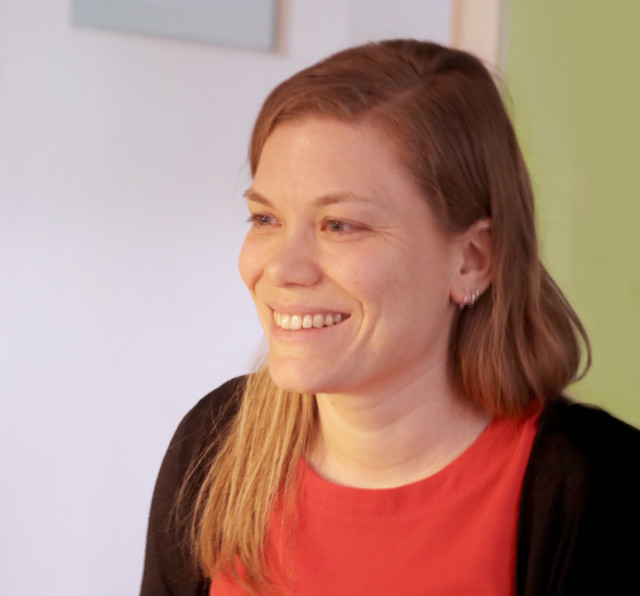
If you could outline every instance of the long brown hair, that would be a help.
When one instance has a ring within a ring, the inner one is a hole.
[[[461,310],[451,332],[449,362],[451,378],[464,395],[495,415],[517,417],[535,400],[544,400],[562,391],[579,373],[583,343],[587,353],[585,371],[590,362],[589,340],[578,318],[541,263],[536,239],[532,187],[516,138],[498,90],[488,70],[475,56],[432,43],[409,40],[393,40],[346,49],[290,77],[268,96],[258,116],[250,145],[250,166],[254,174],[266,139],[278,125],[311,117],[323,117],[351,123],[369,121],[384,130],[421,188],[442,229],[452,233],[463,231],[480,219],[491,217],[492,285],[473,308]],[[307,449],[317,423],[314,396],[284,393],[273,384],[266,367],[250,376],[240,408],[200,490],[194,512],[192,529],[196,553],[207,577],[226,570],[235,575],[240,562],[245,584],[255,591],[269,584],[264,557],[267,526],[275,503],[281,496],[295,493],[298,464]]]

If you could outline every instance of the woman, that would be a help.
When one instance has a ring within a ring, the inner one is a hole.
[[[431,43],[397,40],[348,49],[291,77],[270,93],[258,117],[249,149],[253,181],[246,194],[251,224],[240,258],[240,272],[254,299],[269,345],[268,365],[246,378],[232,380],[206,397],[182,420],[162,465],[152,507],[142,594],[561,594],[630,592],[639,532],[637,467],[640,433],[602,412],[574,404],[559,394],[578,375],[582,342],[590,353],[583,326],[538,259],[531,186],[515,135],[491,76],[475,57]]]

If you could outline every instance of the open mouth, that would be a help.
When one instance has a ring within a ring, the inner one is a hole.
[[[274,310],[273,315],[274,321],[276,326],[282,329],[294,331],[313,328],[317,329],[334,325],[339,323],[349,318],[349,314],[345,313],[319,313],[297,314],[281,313]]]

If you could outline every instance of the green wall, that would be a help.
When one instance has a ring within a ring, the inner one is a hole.
[[[585,378],[567,391],[580,400],[597,404],[640,427],[640,33],[640,3],[633,0],[509,0],[505,74],[509,105],[536,190],[539,231],[544,261],[582,319],[592,340],[593,366]]]

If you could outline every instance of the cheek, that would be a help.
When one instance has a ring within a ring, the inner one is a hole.
[[[360,260],[357,268],[354,272],[354,283],[358,288],[361,294],[375,301],[384,301],[387,297],[396,293],[398,286],[404,285],[404,276],[406,272],[403,266],[402,255],[395,254],[391,255],[379,253]]]
[[[374,292],[388,280],[393,274],[393,266],[389,266],[391,261],[385,253],[380,251],[358,251],[350,248],[342,249],[331,261],[332,266],[325,269],[331,270],[331,275],[341,280],[355,290],[360,290],[365,292],[369,289]]]

